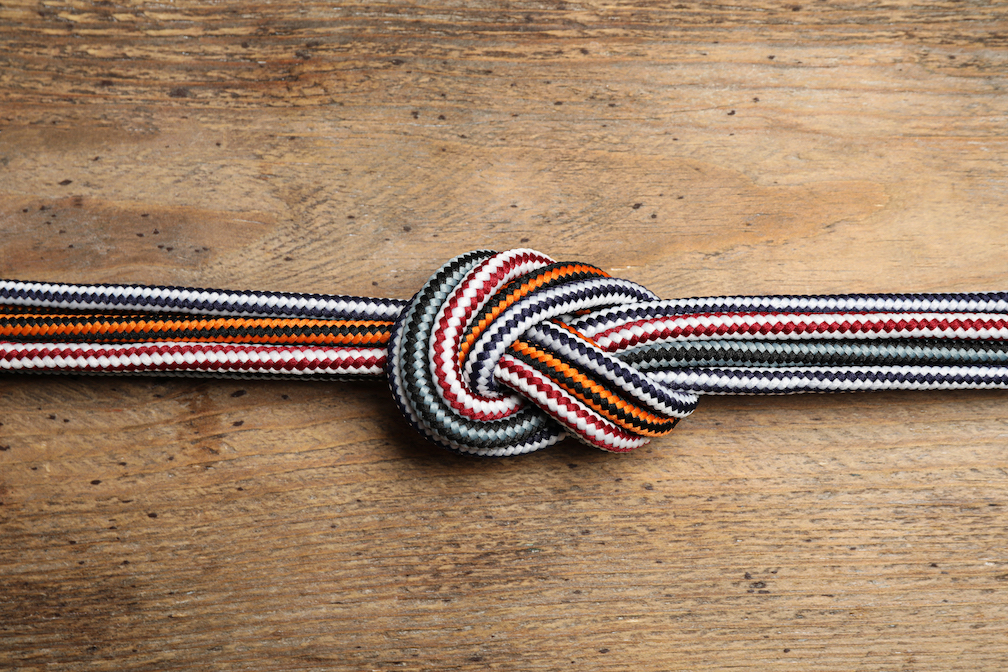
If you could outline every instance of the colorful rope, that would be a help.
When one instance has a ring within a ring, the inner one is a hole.
[[[195,318],[181,317],[155,317],[148,315],[14,313],[0,316],[0,338],[17,342],[32,342],[51,340],[103,343],[145,342],[155,340],[182,342],[205,342],[338,345],[343,346],[386,345],[392,322],[353,320],[328,320],[293,318],[256,318],[234,317]]]
[[[699,394],[780,394],[859,390],[1008,388],[1008,293],[720,297],[663,301],[644,288],[579,262],[558,262],[531,249],[502,252],[476,251],[454,258],[437,271],[411,301],[357,297],[122,285],[77,285],[0,281],[0,370],[42,373],[147,374],[342,379],[387,377],[395,400],[406,418],[427,438],[459,453],[509,456],[541,449],[569,434],[604,450],[628,451],[668,432],[695,409]]]

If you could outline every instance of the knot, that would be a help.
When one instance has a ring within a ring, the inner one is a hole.
[[[603,450],[625,452],[647,443],[650,437],[665,434],[696,407],[697,396],[670,388],[599,348],[591,339],[567,324],[598,309],[659,300],[650,290],[628,281],[614,278],[594,266],[575,262],[558,262],[534,250],[520,249],[505,252],[475,251],[455,257],[438,270],[400,313],[389,340],[387,371],[393,396],[405,416],[424,435],[447,448],[470,454],[501,456],[530,452],[556,443],[568,433]]]

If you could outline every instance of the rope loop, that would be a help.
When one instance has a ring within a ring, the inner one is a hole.
[[[519,249],[504,252],[474,251],[454,258],[439,269],[402,311],[392,330],[386,362],[391,391],[406,418],[424,435],[443,446],[464,453],[499,456],[530,452],[555,443],[569,433],[591,445],[614,452],[626,452],[668,432],[696,407],[697,396],[667,387],[599,348],[591,339],[568,326],[567,322],[596,309],[655,301],[659,298],[636,283],[614,278],[594,266],[577,262],[558,262],[535,250]]]

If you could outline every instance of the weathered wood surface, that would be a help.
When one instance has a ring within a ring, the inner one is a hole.
[[[599,4],[572,3],[450,4],[39,2],[4,0],[0,10],[0,276],[78,282],[113,281],[410,296],[445,259],[468,249],[524,246],[597,264],[667,296],[778,292],[1004,290],[1008,285],[1008,16],[999,3]],[[1003,670],[1008,662],[1008,394],[922,393],[708,400],[674,434],[628,456],[610,456],[570,442],[531,457],[494,461],[456,458],[425,444],[401,421],[383,385],[4,376],[0,386],[0,668],[29,670],[296,669],[633,669]]]

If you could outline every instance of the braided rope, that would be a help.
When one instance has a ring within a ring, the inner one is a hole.
[[[102,284],[85,286],[79,285],[13,281],[0,280],[0,305],[27,306],[61,309],[100,311],[116,310],[129,311],[176,312],[199,315],[240,315],[262,317],[287,316],[353,320],[394,320],[408,302],[392,299],[294,293],[235,291],[182,287]]]
[[[979,389],[1008,388],[1008,367],[920,366],[857,367],[827,367],[814,370],[800,369],[691,369],[657,372],[653,377],[670,385],[705,394],[790,394],[800,392],[822,392],[900,390]]]
[[[236,344],[169,342],[114,344],[16,343],[0,342],[0,370],[34,373],[62,373],[95,374],[100,373],[237,374],[303,377],[328,377],[342,379],[362,377],[373,378],[383,375],[387,351],[383,348],[329,348]]]
[[[745,341],[737,340],[677,341],[642,346],[619,352],[619,358],[641,371],[705,367],[869,366],[926,365],[999,363],[1008,365],[1008,341],[981,341],[926,339],[907,339],[894,341]]]
[[[410,301],[360,297],[124,285],[80,285],[0,281],[0,371],[107,374],[147,374],[314,379],[387,379],[396,402],[411,425],[434,442],[461,453],[502,456],[535,451],[570,435],[606,451],[626,452],[668,432],[695,408],[699,394],[782,394],[863,390],[1008,388],[1008,293],[710,297],[663,301],[644,288],[580,262],[558,262],[531,249],[502,252],[476,251],[459,256],[442,266]]]
[[[36,313],[17,313],[6,315],[0,314],[0,338],[18,342],[29,342],[49,339],[70,342],[142,342],[154,340],[247,343],[297,343],[354,346],[387,344],[392,322],[356,320],[328,320],[297,318],[256,318],[234,317],[196,318],[162,318],[146,315],[121,314],[75,315]]]

